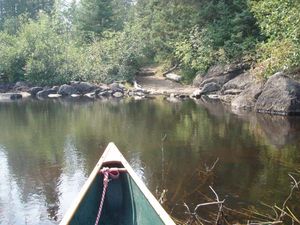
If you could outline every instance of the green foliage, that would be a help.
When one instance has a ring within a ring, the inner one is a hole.
[[[227,63],[238,60],[247,55],[254,55],[256,44],[260,38],[259,30],[255,23],[255,20],[249,8],[246,0],[241,0],[227,1],[220,0],[216,1],[201,1],[200,5],[195,4],[193,5],[199,9],[198,14],[192,14],[197,17],[197,23],[191,28],[189,28],[189,33],[175,43],[176,50],[175,54],[177,58],[181,63],[182,69],[189,68],[194,70],[194,75],[198,72],[205,72],[211,65]],[[189,69],[187,75],[191,78],[191,70]]]
[[[35,18],[37,17],[39,12],[42,11],[46,12],[49,14],[53,9],[55,0],[20,0],[0,0],[0,28],[4,23],[7,19],[8,19],[12,20],[22,14],[28,14],[30,18]]]
[[[257,66],[257,69],[256,73],[261,76],[267,78],[275,73],[279,71],[287,71],[300,66],[300,46],[295,44],[296,43],[288,39],[282,39],[280,40],[274,40],[258,45],[259,62]]]
[[[88,40],[92,40],[96,35],[96,37],[101,36],[103,32],[108,31],[116,31],[121,30],[126,19],[126,14],[128,13],[129,3],[125,0],[81,0],[78,7],[76,11],[74,21],[78,31],[81,32],[81,35]]]
[[[195,71],[207,71],[208,67],[212,65],[214,57],[214,52],[212,46],[212,42],[206,33],[208,31],[204,29],[200,31],[198,27],[195,27],[190,33],[188,38],[180,42],[176,43],[176,50],[175,55],[180,59],[183,66],[185,67],[189,67]]]
[[[0,72],[9,77],[9,81],[26,80],[30,81],[30,82],[44,85],[49,84],[59,84],[70,80],[76,71],[75,60],[78,57],[73,55],[77,53],[73,41],[69,41],[67,35],[60,34],[55,30],[58,28],[53,26],[54,24],[51,18],[45,14],[40,14],[38,21],[33,20],[29,20],[28,23],[24,24],[16,36],[10,35],[4,32],[0,33],[1,48],[0,55]]]
[[[74,60],[69,56],[70,48],[72,48],[72,42],[67,40],[67,36],[58,34],[53,26],[51,19],[48,15],[41,14],[38,21],[31,21],[25,25],[19,34],[19,39],[22,43],[23,53],[26,57],[25,76],[27,80],[33,83],[48,84],[56,84],[65,82],[70,80],[73,72],[73,65]]]
[[[260,27],[263,33],[267,38],[266,42],[259,45],[258,50],[260,62],[259,67],[259,73],[264,76],[267,77],[280,70],[289,70],[300,66],[300,16],[299,18],[300,6],[297,0],[284,1],[286,0],[272,0],[254,1],[251,2],[252,9],[258,21]]]
[[[211,65],[229,63],[247,58],[258,58],[260,72],[267,76],[279,70],[283,70],[300,67],[300,21],[299,16],[300,6],[296,0],[160,0],[140,0],[136,1],[126,0],[82,0],[78,3],[74,0],[67,3],[62,0],[48,0],[40,1],[38,7],[35,0],[16,1],[0,0],[0,27],[2,31],[0,35],[0,74],[8,77],[10,81],[27,80],[33,83],[46,84],[57,84],[67,82],[73,79],[108,82],[116,80],[131,80],[140,67],[151,62],[156,62],[167,67],[178,63],[186,81],[191,80],[197,72],[205,72]],[[44,13],[38,13],[42,8]]]
[[[187,36],[190,30],[196,23],[197,8],[195,7],[196,1],[192,1],[189,4],[174,0],[166,0],[162,1],[153,0],[149,1],[137,1],[137,5],[135,7],[135,23],[138,23],[142,29],[139,35],[144,35],[147,39],[145,43],[148,47],[148,48],[152,53],[156,62],[166,64],[174,64],[177,60],[175,56],[175,44],[183,38]]]
[[[80,68],[77,79],[85,80],[89,80],[100,81],[109,83],[115,80],[131,80],[134,76],[141,65],[140,63],[144,60],[143,50],[139,41],[139,38],[137,34],[133,32],[124,30],[124,32],[105,32],[103,39],[96,41],[89,45],[85,49],[85,54],[83,58],[82,56],[79,64],[82,65]]]
[[[5,77],[7,77],[9,81],[14,82],[18,80],[23,80],[24,78],[24,70],[25,60],[22,54],[22,50],[18,47],[20,47],[17,41],[17,38],[13,36],[6,33],[0,33],[0,74],[5,75]]]

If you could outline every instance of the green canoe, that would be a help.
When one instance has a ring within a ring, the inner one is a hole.
[[[118,174],[118,178],[110,179],[104,199],[103,208],[101,212],[100,219],[98,224],[103,225],[176,225],[173,221],[155,198],[136,174],[120,152],[114,144],[115,143],[110,143],[107,147],[102,156],[84,185],[77,198],[64,217],[60,225],[94,225],[99,211],[103,188],[103,181],[104,175],[98,171],[103,171],[103,168],[119,168],[116,170],[123,171]]]

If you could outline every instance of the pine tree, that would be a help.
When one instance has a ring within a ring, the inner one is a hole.
[[[74,21],[77,26],[78,30],[83,32],[84,36],[88,38],[88,39],[94,36],[100,36],[103,32],[108,30],[113,31],[121,30],[125,21],[127,17],[128,11],[131,5],[130,1],[126,0],[82,0],[77,10],[75,21]]]
[[[20,15],[25,13],[31,18],[36,18],[37,15],[41,10],[47,12],[45,13],[50,13],[53,9],[54,4],[55,0],[0,0],[0,25],[1,27],[4,23],[6,19],[13,19]]]

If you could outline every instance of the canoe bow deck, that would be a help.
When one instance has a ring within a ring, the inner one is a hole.
[[[96,220],[103,188],[103,175],[98,172],[104,167],[113,167],[124,168],[128,171],[125,173],[121,173],[118,179],[111,180],[109,183],[99,224],[102,225],[176,225],[173,221],[155,198],[136,174],[123,156],[117,148],[114,143],[109,143],[106,149],[84,185],[77,198],[59,225],[77,225],[81,224],[88,225],[94,225]]]

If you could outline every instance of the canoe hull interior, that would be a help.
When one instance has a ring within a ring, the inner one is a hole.
[[[161,219],[137,185],[128,173],[121,173],[118,179],[110,180],[109,183],[99,224],[102,225],[161,225],[165,224]],[[71,225],[94,225],[96,220],[103,188],[103,174],[98,174],[93,181],[76,211],[73,216],[70,222]]]

